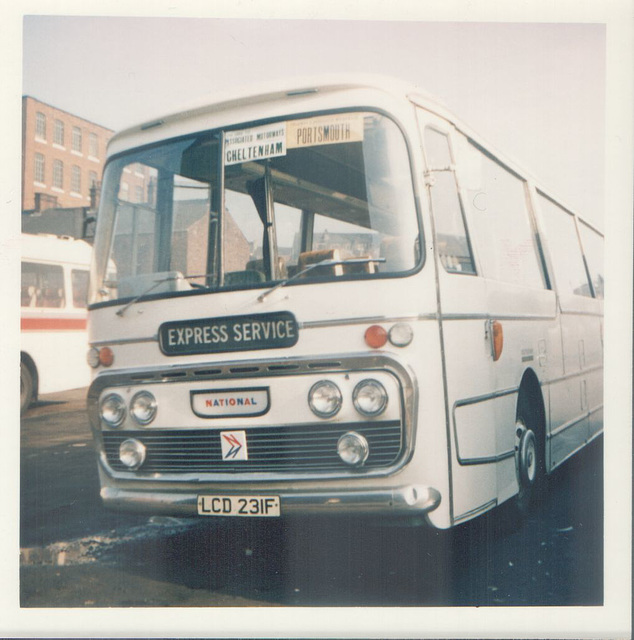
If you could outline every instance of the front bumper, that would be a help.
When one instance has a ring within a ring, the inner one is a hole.
[[[396,488],[323,491],[263,491],[252,488],[243,490],[240,494],[274,494],[280,496],[281,516],[342,515],[394,517],[405,516],[424,516],[438,507],[441,500],[440,494],[435,488],[419,485],[409,485]],[[109,487],[102,487],[101,496],[105,507],[120,510],[126,510],[155,515],[167,515],[189,517],[198,515],[197,506],[198,495],[211,493],[205,490],[198,492],[165,492]],[[221,489],[217,492],[225,495],[232,494]]]

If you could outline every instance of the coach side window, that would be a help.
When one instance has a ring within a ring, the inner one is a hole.
[[[503,282],[536,288],[544,288],[546,284],[536,241],[536,237],[527,204],[525,182],[493,158],[470,143],[465,150],[465,175],[461,175],[461,182],[466,194],[466,205],[469,210],[473,236],[481,264],[482,276]]]
[[[593,288],[594,296],[602,299],[604,296],[604,250],[603,237],[593,229],[588,226],[584,223],[580,222],[579,227],[583,249],[587,265]]]
[[[571,294],[590,297],[592,296],[573,215],[539,192],[539,201],[543,214],[557,288],[560,294]]]
[[[476,274],[463,213],[454,172],[454,165],[448,138],[446,135],[428,126],[424,132],[425,152],[429,175],[431,204],[435,222],[437,249],[440,260],[446,271],[455,273]]]

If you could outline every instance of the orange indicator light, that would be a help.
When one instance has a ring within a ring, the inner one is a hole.
[[[388,334],[386,330],[382,327],[378,325],[372,325],[366,330],[365,334],[365,338],[366,344],[372,348],[379,348],[385,345],[388,339]]]
[[[492,324],[493,352],[493,360],[496,361],[500,358],[503,348],[503,331],[502,326],[500,322],[496,320]]]
[[[114,361],[114,354],[112,350],[108,347],[102,347],[99,351],[99,360],[102,365],[108,367],[112,365]]]

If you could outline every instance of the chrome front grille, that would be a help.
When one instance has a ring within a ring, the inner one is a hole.
[[[397,420],[367,422],[274,426],[246,429],[248,452],[248,461],[223,461],[221,455],[220,430],[200,429],[113,431],[103,432],[104,448],[109,465],[116,471],[128,470],[119,460],[119,446],[127,438],[137,438],[147,447],[147,458],[139,472],[158,473],[215,473],[232,474],[262,472],[329,472],[349,469],[337,455],[337,442],[341,435],[352,430],[363,435],[368,442],[370,453],[363,469],[377,469],[393,465],[403,453],[404,443],[401,423]]]

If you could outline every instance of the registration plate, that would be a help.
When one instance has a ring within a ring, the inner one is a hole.
[[[227,516],[250,517],[280,517],[280,501],[279,496],[242,496],[202,495],[198,497],[198,514],[204,516]]]

